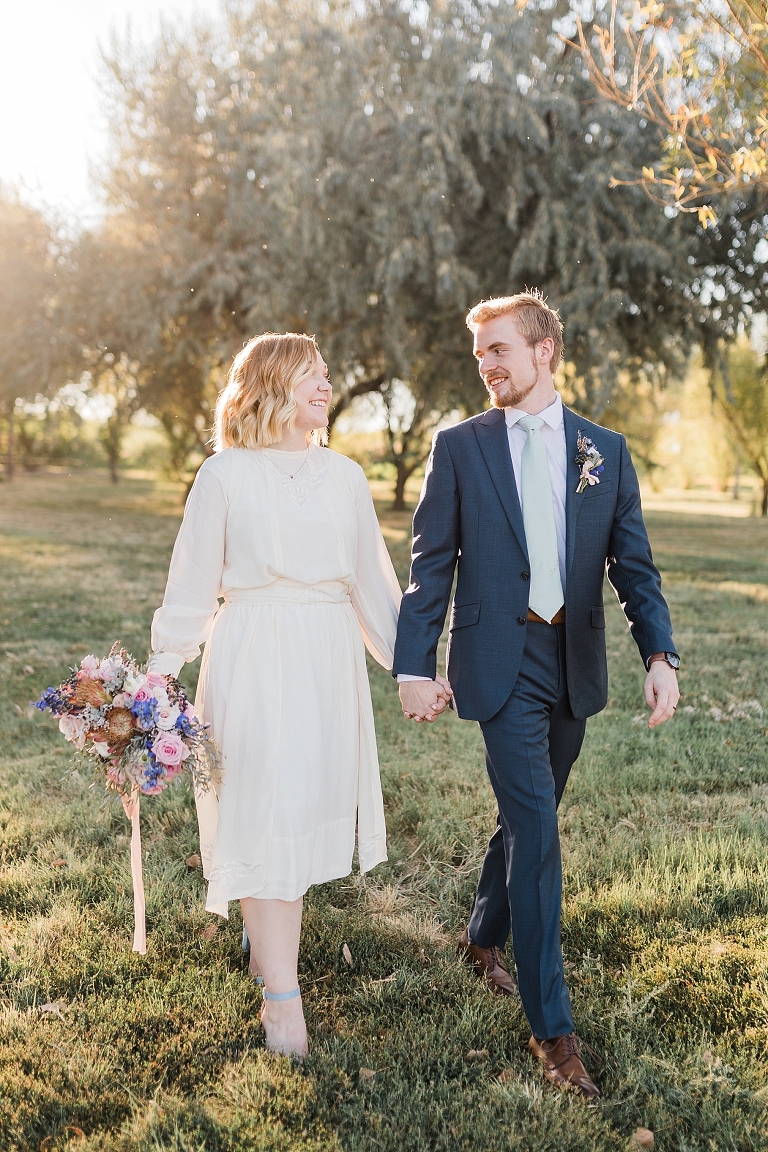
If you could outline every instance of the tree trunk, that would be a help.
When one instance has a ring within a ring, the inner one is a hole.
[[[118,484],[119,480],[118,462],[119,458],[119,450],[117,451],[110,449],[109,454],[109,463],[110,479],[112,484]]]
[[[740,458],[737,457],[735,466],[734,475],[733,500],[738,502],[740,494],[740,485],[741,471]]]
[[[9,402],[8,411],[8,429],[7,448],[6,471],[6,477],[9,481],[14,478],[15,470],[15,460],[14,456],[15,440],[15,399]]]
[[[768,475],[763,480],[763,489],[761,507],[761,517],[768,517]]]
[[[412,469],[408,469],[403,460],[396,461],[396,479],[394,493],[394,501],[392,507],[392,511],[406,511],[405,496],[405,489],[406,483],[411,473]]]

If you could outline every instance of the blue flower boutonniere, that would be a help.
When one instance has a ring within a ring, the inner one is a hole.
[[[580,477],[576,491],[578,495],[588,487],[600,483],[599,477],[604,471],[604,465],[602,456],[592,440],[579,431],[578,433],[576,463],[580,468]]]

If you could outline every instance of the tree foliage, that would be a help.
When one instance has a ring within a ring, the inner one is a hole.
[[[463,316],[478,298],[537,285],[564,316],[569,387],[584,413],[602,419],[618,389],[678,371],[695,342],[717,350],[764,301],[766,274],[756,255],[762,220],[753,197],[732,200],[713,230],[687,214],[661,214],[639,187],[610,188],[617,167],[654,162],[663,139],[659,128],[598,95],[580,56],[556,34],[571,10],[565,0],[549,5],[437,0],[408,6],[397,0],[288,0],[243,0],[228,6],[226,22],[166,30],[148,49],[118,42],[106,60],[113,157],[105,178],[111,214],[100,230],[83,236],[72,257],[68,312],[72,363],[88,370],[94,388],[117,389],[115,365],[132,366],[132,390],[116,413],[140,404],[158,416],[171,441],[174,471],[189,475],[207,452],[212,404],[231,356],[254,332],[272,329],[316,332],[335,381],[335,417],[366,392],[379,395],[387,418],[387,455],[397,474],[397,498],[427,452],[433,429],[450,413],[476,411],[484,401]],[[411,391],[408,405],[399,405],[402,386]]]
[[[753,186],[768,194],[768,4],[763,0],[706,0],[697,3],[611,0],[610,8],[597,13],[587,25],[577,17],[578,42],[599,94],[620,106],[638,110],[664,133],[663,149],[656,165],[636,165],[637,180],[654,198],[683,212],[695,212],[704,227],[716,220],[717,213],[711,202]]]
[[[717,406],[741,451],[762,484],[761,516],[768,516],[768,358],[760,357],[747,341],[741,340],[729,350],[725,372],[713,374],[713,389]]]
[[[17,401],[45,391],[52,361],[57,357],[57,337],[54,324],[57,288],[57,258],[59,247],[55,229],[42,213],[21,203],[15,196],[0,194],[0,406],[7,430],[6,472],[9,478],[14,474],[14,454],[15,416]]]

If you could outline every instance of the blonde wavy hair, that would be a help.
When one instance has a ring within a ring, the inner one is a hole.
[[[312,370],[319,350],[314,337],[299,333],[280,334],[268,332],[252,338],[235,357],[225,386],[219,395],[216,406],[213,445],[217,452],[229,447],[262,448],[279,441],[286,426],[292,427],[297,411],[294,389],[303,377]],[[316,443],[325,443],[324,428],[312,433]]]

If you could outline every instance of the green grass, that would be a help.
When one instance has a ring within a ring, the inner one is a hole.
[[[374,666],[371,672],[391,848],[389,862],[363,881],[357,876],[310,892],[299,961],[313,1053],[303,1067],[265,1053],[257,1015],[259,996],[239,947],[239,913],[208,939],[202,876],[183,862],[197,847],[192,797],[182,787],[142,807],[150,951],[144,959],[132,953],[128,826],[119,805],[67,772],[70,757],[51,720],[29,710],[29,701],[88,651],[104,652],[118,636],[137,657],[145,656],[151,612],[159,601],[180,510],[176,488],[134,479],[112,490],[99,477],[28,477],[0,490],[0,1149],[277,1150],[595,1150],[624,1148],[638,1125],[655,1130],[657,1150],[764,1149],[768,1144],[768,523],[653,513],[648,522],[672,607],[683,665],[681,709],[673,723],[651,734],[645,726],[641,666],[614,600],[608,601],[611,695],[607,711],[593,720],[562,805],[565,886],[563,938],[578,1030],[600,1057],[591,1064],[605,1095],[597,1107],[547,1088],[526,1054],[527,1027],[518,1003],[491,996],[454,960],[453,941],[464,923],[494,810],[476,727],[447,715],[431,728],[402,721],[390,676]],[[404,576],[409,517],[383,514],[386,539]],[[61,1001],[61,1016],[40,1008]]]

